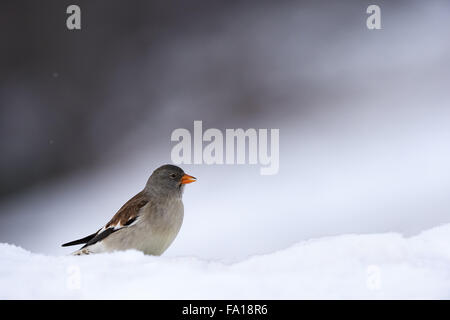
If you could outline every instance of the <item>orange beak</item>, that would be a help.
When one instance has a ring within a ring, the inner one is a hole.
[[[196,181],[196,178],[186,174],[184,174],[181,179],[181,184],[186,184],[191,183]]]

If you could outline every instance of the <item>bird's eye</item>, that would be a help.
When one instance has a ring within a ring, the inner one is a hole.
[[[170,174],[171,179],[172,178],[176,178],[177,175],[175,173],[171,173],[173,174]]]

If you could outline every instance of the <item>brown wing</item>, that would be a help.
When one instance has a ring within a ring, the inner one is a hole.
[[[142,190],[141,192],[137,194],[123,205],[119,210],[107,224],[104,228],[105,229],[112,227],[116,228],[116,229],[130,224],[130,221],[134,221],[137,217],[140,209],[148,203],[147,197],[144,194]]]
[[[117,231],[124,227],[128,226],[135,221],[138,217],[140,209],[144,206],[149,202],[143,192],[141,191],[122,206],[119,210],[107,224],[94,235],[82,248],[84,248],[102,240],[112,233]]]

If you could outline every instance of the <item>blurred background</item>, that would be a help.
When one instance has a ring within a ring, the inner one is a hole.
[[[184,165],[185,171],[199,180],[185,188],[185,223],[166,256],[187,256],[234,261],[250,255],[272,252],[306,239],[349,233],[400,232],[408,236],[437,225],[450,222],[450,35],[450,1],[211,1],[201,0],[179,1],[115,1],[7,0],[0,3],[0,241],[19,245],[28,250],[49,254],[67,254],[76,248],[60,248],[62,243],[82,237],[99,229],[129,198],[142,189],[152,171],[161,164],[170,163],[171,133],[176,128],[193,129],[193,120],[203,120],[203,128],[280,128],[280,170],[276,176],[260,176],[259,165]],[[66,27],[66,9],[71,3],[81,6],[81,30],[69,31]],[[368,30],[366,9],[372,3],[381,7],[381,30]]]

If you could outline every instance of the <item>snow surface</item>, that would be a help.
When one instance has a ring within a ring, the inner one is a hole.
[[[450,224],[431,229],[408,239],[396,233],[353,235],[345,235],[304,241],[286,249],[269,254],[256,256],[231,264],[188,257],[160,257],[146,256],[136,251],[119,252],[87,256],[50,256],[31,253],[14,245],[0,244],[0,299],[132,299],[308,299],[313,298],[336,299],[401,299],[405,298],[450,299]]]

